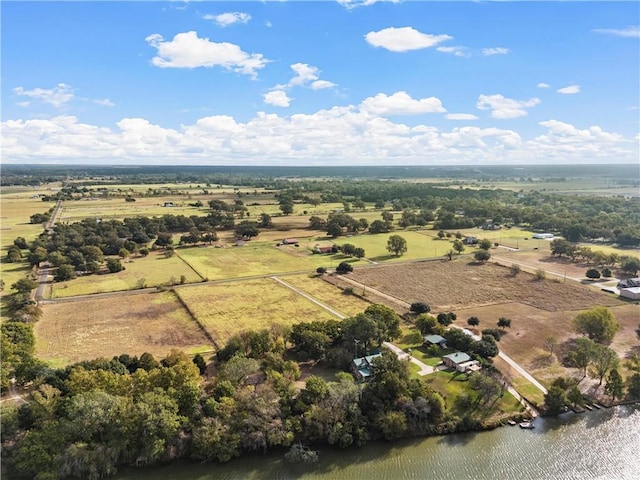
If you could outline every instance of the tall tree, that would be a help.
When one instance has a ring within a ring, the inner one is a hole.
[[[391,235],[387,242],[387,251],[394,254],[396,256],[400,256],[405,253],[406,253],[407,249],[407,244],[406,240],[402,237],[398,235]]]
[[[576,316],[573,322],[577,332],[588,336],[592,340],[599,343],[610,343],[618,329],[618,324],[612,312],[607,308],[603,306],[597,306],[587,310],[583,311]]]

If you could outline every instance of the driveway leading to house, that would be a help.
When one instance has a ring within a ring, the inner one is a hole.
[[[384,342],[383,345],[393,351],[397,355],[400,360],[408,360],[419,367],[418,375],[422,376],[435,372],[434,368],[411,356],[398,347],[389,342]],[[286,282],[275,276],[270,276],[273,280],[286,287],[324,309],[341,319],[347,318],[348,317],[336,310]]]

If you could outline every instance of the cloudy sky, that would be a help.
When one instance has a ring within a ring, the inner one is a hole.
[[[136,2],[1,2],[2,163],[208,164],[235,165],[309,165],[639,163],[640,49],[640,3],[633,1],[618,2],[418,1],[340,0],[336,1]]]

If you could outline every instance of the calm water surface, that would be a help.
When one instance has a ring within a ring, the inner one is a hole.
[[[289,479],[313,480],[342,479],[390,480],[401,479],[487,479],[491,480],[514,479],[522,480],[541,479],[589,479],[640,480],[640,406],[635,405],[580,414],[566,414],[556,418],[536,420],[536,429],[528,430],[507,426],[491,431],[403,441],[395,443],[373,442],[360,449],[339,450],[321,449],[319,462],[310,466],[291,465],[284,462],[280,454],[244,457],[223,465],[188,463],[184,462],[150,469],[130,469],[121,471],[115,478],[119,480],[174,480]]]

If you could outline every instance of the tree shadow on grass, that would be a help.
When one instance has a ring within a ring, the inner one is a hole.
[[[369,261],[370,260],[377,262],[386,261],[394,258],[398,258],[398,257],[392,254],[387,254],[389,255],[383,255],[375,257],[369,257]]]
[[[531,361],[530,366],[531,369],[536,370],[550,367],[554,362],[552,355],[543,354],[545,355],[540,355],[536,357]]]

